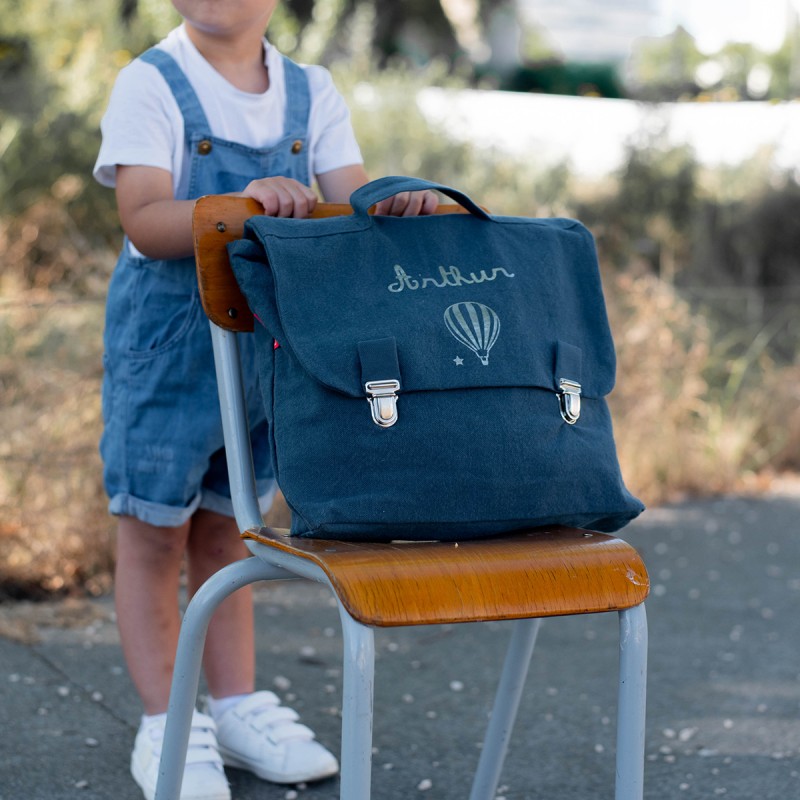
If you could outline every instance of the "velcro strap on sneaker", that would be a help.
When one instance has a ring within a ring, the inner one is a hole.
[[[280,705],[279,699],[273,692],[267,691],[254,692],[249,698],[237,705],[235,712],[242,720],[246,719],[248,724],[255,730],[266,735],[275,744],[291,739],[311,739],[315,738],[313,731],[306,726],[298,723],[299,717],[296,711],[289,707]]]
[[[268,736],[276,744],[293,739],[301,739],[310,740],[315,738],[314,732],[304,724],[300,723],[289,723],[273,727],[269,732]]]
[[[299,719],[299,715],[291,708],[280,706],[277,707],[269,706],[252,712],[249,716],[249,720],[257,729],[262,730],[266,727],[287,723],[291,723]]]
[[[197,730],[207,730],[216,733],[217,729],[216,723],[212,717],[195,709],[192,716],[191,727],[192,731]]]
[[[187,752],[186,765],[205,763],[214,764],[222,766],[223,762],[221,757],[216,747],[198,747],[190,746]]]
[[[208,730],[204,730],[192,729],[189,738],[189,748],[216,748],[217,744],[217,739],[213,732]]]
[[[209,763],[222,765],[222,760],[219,754],[216,733],[216,724],[212,718],[195,710],[193,715],[188,744],[186,763],[190,764]]]
[[[251,694],[249,697],[237,704],[235,708],[235,713],[242,718],[255,711],[259,711],[266,707],[276,707],[280,706],[280,700],[277,695],[270,691],[259,691]]]

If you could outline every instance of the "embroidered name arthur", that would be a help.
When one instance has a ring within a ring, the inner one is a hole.
[[[465,275],[455,266],[445,267],[441,265],[438,269],[438,277],[424,277],[416,278],[409,275],[400,264],[396,264],[394,270],[397,280],[387,286],[388,290],[395,293],[399,293],[406,289],[411,290],[452,287],[472,285],[495,280],[499,277],[513,278],[514,274],[501,267],[495,267],[488,271],[483,269],[478,272],[471,272]]]

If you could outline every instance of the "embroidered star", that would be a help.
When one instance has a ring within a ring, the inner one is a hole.
[[[456,366],[460,366],[464,363],[462,358],[460,357],[455,357],[457,358],[453,359]]]

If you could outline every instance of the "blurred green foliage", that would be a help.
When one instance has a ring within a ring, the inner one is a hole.
[[[73,176],[69,192],[59,197],[77,226],[92,242],[109,242],[118,233],[112,195],[91,181],[91,169],[100,144],[99,123],[108,93],[118,71],[134,54],[161,38],[179,19],[169,3],[158,0],[140,0],[137,16],[127,23],[122,19],[120,5],[105,3],[82,3],[75,0],[27,0],[23,5],[9,0],[0,0],[0,198],[0,217],[19,214],[45,196],[52,195],[53,189],[66,176]]]
[[[753,44],[744,42],[728,42],[715,53],[704,53],[699,49],[695,40],[686,30],[680,27],[667,36],[637,39],[627,71],[628,92],[635,98],[647,101],[666,101],[683,99],[752,100],[786,100],[800,97],[800,22],[796,19],[789,25],[783,44],[774,52],[763,51]]]

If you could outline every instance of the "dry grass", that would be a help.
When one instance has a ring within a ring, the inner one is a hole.
[[[0,597],[30,596],[79,590],[97,594],[109,589],[112,563],[111,526],[106,510],[97,446],[100,417],[101,347],[103,319],[102,295],[114,257],[91,247],[63,206],[69,181],[66,177],[55,185],[51,194],[17,217],[0,221],[0,251],[4,255],[0,280],[0,550]]]
[[[98,302],[70,303],[66,298],[39,291],[7,298],[0,310],[0,404],[3,408],[0,436],[0,558],[2,582],[1,595],[27,594],[34,590],[53,592],[81,585],[93,593],[107,589],[110,564],[110,528],[102,492],[97,441],[99,426],[100,344],[102,328],[102,305]]]
[[[686,494],[697,495],[720,493],[738,488],[755,474],[800,468],[800,376],[796,367],[777,367],[767,355],[765,342],[738,343],[715,336],[706,318],[692,313],[673,288],[651,276],[637,278],[624,274],[607,279],[609,311],[618,352],[618,382],[611,399],[620,458],[629,487],[651,505]]]
[[[609,312],[618,352],[618,377],[611,403],[619,454],[625,477],[632,491],[650,504],[664,499],[676,491],[705,489],[712,491],[724,488],[733,476],[720,475],[712,487],[706,481],[708,471],[706,462],[711,449],[699,434],[707,408],[708,387],[703,375],[710,351],[710,333],[703,320],[694,318],[666,286],[655,279],[621,276],[606,282]]]

